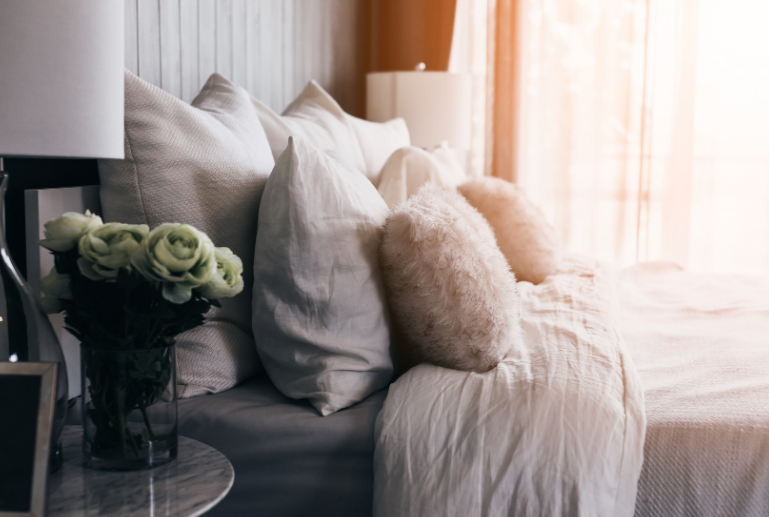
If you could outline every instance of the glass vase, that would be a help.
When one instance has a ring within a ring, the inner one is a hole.
[[[10,255],[5,238],[4,209],[4,200],[8,182],[8,174],[0,174],[0,243],[0,361],[43,362],[57,363],[56,397],[49,468],[51,472],[58,470],[63,462],[60,436],[63,429],[66,417],[68,397],[68,382],[66,365],[60,344],[51,324],[31,289],[19,272]]]
[[[94,349],[81,345],[81,367],[83,402],[82,408],[84,464],[89,467],[106,470],[138,470],[160,466],[173,460],[177,454],[177,404],[175,350],[173,346],[125,351]]]

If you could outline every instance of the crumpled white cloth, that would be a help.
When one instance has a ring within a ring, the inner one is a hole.
[[[619,321],[615,270],[586,258],[568,257],[558,272],[539,285],[519,282],[523,309],[522,324],[524,340],[497,368],[484,374],[456,371],[429,365],[415,367],[392,384],[376,425],[374,516],[378,517],[433,516],[585,516],[628,517],[633,514],[638,478],[642,467],[645,424],[643,396],[638,376],[624,345]]]

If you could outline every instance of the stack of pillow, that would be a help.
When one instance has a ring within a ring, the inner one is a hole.
[[[211,310],[204,325],[177,338],[178,384],[181,397],[224,391],[265,370],[278,389],[291,398],[306,399],[324,416],[349,406],[387,385],[394,376],[390,342],[407,343],[415,358],[450,367],[485,371],[497,364],[518,335],[519,310],[515,276],[538,283],[554,266],[557,255],[554,233],[539,212],[513,187],[487,179],[465,182],[464,173],[445,148],[429,151],[410,147],[408,131],[402,118],[379,124],[350,116],[314,81],[279,115],[224,78],[214,73],[190,106],[125,71],[125,160],[99,160],[104,220],[156,226],[164,222],[188,223],[207,233],[218,246],[227,246],[243,259],[245,292]],[[509,217],[526,219],[527,224],[510,224]],[[541,255],[533,258],[516,241]]]

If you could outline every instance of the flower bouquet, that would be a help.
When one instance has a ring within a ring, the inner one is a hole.
[[[83,384],[83,418],[85,463],[94,467],[118,470],[150,467],[170,461],[176,456],[176,390],[174,344],[176,335],[202,324],[211,305],[219,307],[218,298],[235,296],[243,290],[242,262],[229,248],[216,248],[207,235],[186,224],[162,224],[150,232],[149,226],[102,222],[101,218],[88,212],[81,214],[71,212],[45,223],[45,238],[39,243],[54,254],[55,266],[41,282],[43,308],[50,313],[64,311],[66,329],[80,340]]]

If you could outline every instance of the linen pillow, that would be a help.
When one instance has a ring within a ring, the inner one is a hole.
[[[382,123],[371,122],[347,114],[332,97],[316,81],[310,81],[300,95],[287,107],[282,116],[278,115],[260,101],[252,99],[266,132],[275,160],[280,156],[286,147],[289,135],[301,136],[308,142],[332,156],[347,166],[361,172],[377,186],[381,168],[390,155],[398,148],[410,145],[410,136],[405,122],[401,117]]]
[[[394,152],[387,161],[382,168],[378,190],[390,208],[404,202],[424,185],[429,183],[445,187],[455,187],[467,179],[461,168],[451,166],[444,155],[437,159],[434,153],[415,147],[404,147]]]
[[[366,167],[354,130],[344,111],[315,81],[310,81],[301,93],[284,111],[280,116],[258,100],[252,98],[252,103],[265,130],[274,159],[278,159],[286,148],[289,136],[298,136],[317,148],[333,157],[346,167],[365,173]]]
[[[458,187],[459,192],[484,216],[493,229],[499,246],[519,281],[520,280],[538,284],[555,271],[561,256],[561,252],[555,228],[547,220],[541,210],[528,199],[522,190],[511,183],[496,177],[484,177],[471,180]]]
[[[385,299],[378,266],[377,248],[388,209],[370,182],[358,172],[346,168],[299,137],[292,137],[269,178],[260,207],[254,266],[253,323],[257,349],[269,376],[282,394],[295,399],[307,398],[324,417],[353,404],[388,384],[392,375],[392,362],[389,355],[390,333]]]
[[[365,173],[375,186],[379,185],[382,168],[392,153],[401,148],[410,146],[410,135],[404,119],[398,118],[382,123],[372,122],[347,114],[348,119],[352,125],[362,152],[366,169]]]
[[[398,207],[388,216],[380,249],[380,260],[385,288],[393,324],[410,350],[399,355],[453,369],[483,372],[493,369],[519,339],[521,307],[515,279],[495,241],[493,233],[488,224],[456,191],[427,184],[413,197]]]
[[[220,300],[222,309],[211,308],[204,325],[180,335],[177,340],[178,385],[180,397],[223,391],[256,374],[261,370],[251,331],[251,305],[252,267],[259,202],[265,183],[274,163],[265,134],[251,104],[249,93],[216,74],[211,76],[191,106],[125,71],[125,160],[99,160],[100,189],[104,220],[155,226],[165,222],[187,223],[208,234],[217,246],[227,246],[243,260],[245,289],[239,296]]]

